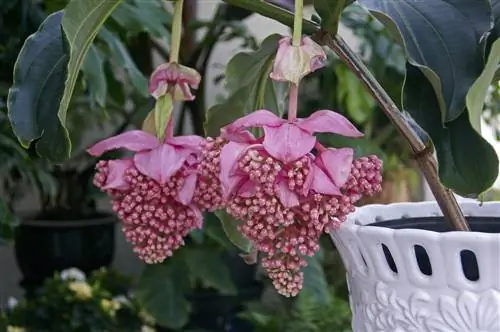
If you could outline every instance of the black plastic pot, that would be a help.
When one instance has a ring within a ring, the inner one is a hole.
[[[115,229],[116,217],[106,214],[99,214],[85,219],[75,220],[37,220],[25,221],[15,230],[15,254],[18,266],[22,274],[21,286],[29,293],[41,285],[46,278],[53,276],[55,272],[74,267],[79,269],[87,274],[102,267],[107,267],[112,263],[115,250]]]
[[[441,233],[454,231],[449,226],[443,217],[437,216],[433,217],[408,218],[402,219],[388,220],[367,225],[368,226],[382,227],[394,229],[415,229],[431,231]],[[467,217],[472,232],[493,233],[500,233],[500,217],[479,217]],[[461,255],[461,261],[464,274],[469,280],[474,281],[479,279],[479,270],[477,260],[475,254],[470,251],[463,251]],[[423,274],[429,275],[433,273],[429,258],[424,248],[418,246],[415,250],[417,262]],[[397,268],[392,256],[386,247],[382,247],[388,264],[392,271],[397,273]]]

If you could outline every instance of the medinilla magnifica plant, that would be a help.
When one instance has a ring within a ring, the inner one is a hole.
[[[300,82],[306,75],[323,68],[327,55],[323,47],[328,47],[347,64],[360,79],[408,143],[450,225],[459,230],[468,230],[468,226],[450,189],[467,196],[477,196],[492,185],[498,174],[498,159],[491,146],[481,138],[479,120],[488,87],[493,79],[500,55],[495,24],[500,15],[496,1],[483,0],[458,2],[445,0],[357,1],[392,31],[408,55],[407,76],[403,92],[403,108],[395,104],[359,58],[336,32],[340,15],[351,0],[314,0],[313,4],[320,17],[312,21],[303,18],[303,0],[296,0],[293,8],[262,0],[225,0],[228,4],[267,16],[294,28],[292,36],[270,35],[255,52],[236,54],[227,65],[226,78],[230,94],[228,98],[208,111],[205,126],[208,137],[174,135],[172,114],[176,103],[192,102],[203,79],[197,71],[178,62],[181,48],[183,0],[175,0],[169,62],[161,65],[150,76],[149,91],[156,103],[140,130],[134,130],[100,141],[88,149],[90,155],[99,156],[111,150],[124,149],[133,153],[125,159],[99,161],[94,184],[110,196],[114,210],[121,219],[125,236],[141,259],[150,264],[157,264],[175,254],[191,231],[203,227],[203,214],[208,211],[224,217],[226,232],[235,244],[251,254],[246,259],[262,255],[261,263],[279,292],[286,296],[296,296],[301,289],[306,258],[317,254],[321,234],[335,230],[354,209],[354,204],[364,196],[369,196],[381,191],[382,162],[376,155],[357,156],[353,148],[333,148],[320,144],[315,135],[322,133],[358,138],[363,135],[348,119],[332,110],[321,109],[304,118],[299,116],[298,101]],[[25,146],[35,139],[54,141],[58,149],[44,152],[54,161],[69,154],[69,139],[64,126],[68,103],[81,62],[101,25],[120,2],[104,0],[72,0],[64,11],[64,19],[53,15],[42,25],[38,34],[47,34],[51,27],[62,28],[68,48],[61,48],[61,61],[54,64],[54,70],[67,71],[65,85],[62,81],[53,93],[59,94],[58,120],[49,123],[36,118],[23,118],[16,114],[19,90],[30,86],[15,83],[9,98],[12,124]],[[16,67],[18,81],[25,76],[24,68]],[[25,130],[32,125],[38,130]]]

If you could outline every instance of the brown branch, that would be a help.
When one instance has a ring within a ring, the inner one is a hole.
[[[433,149],[426,146],[426,145],[409,125],[395,103],[386,92],[362,61],[340,36],[333,36],[327,33],[322,32],[314,37],[335,52],[349,67],[353,72],[362,82],[390,120],[400,133],[407,141],[413,151],[420,168],[430,187],[442,211],[445,218],[453,229],[463,231],[470,231],[469,226],[451,190],[444,187],[439,180],[437,165],[437,161],[433,154]]]

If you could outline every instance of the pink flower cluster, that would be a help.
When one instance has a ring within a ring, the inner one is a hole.
[[[314,132],[329,132],[356,137],[361,135],[349,121],[340,115],[331,111],[317,111],[307,119],[284,120],[264,109],[239,119],[222,130],[222,136],[230,141],[221,150],[221,182],[228,213],[245,222],[239,229],[263,255],[262,263],[277,290],[285,296],[296,296],[304,283],[301,268],[306,265],[305,256],[313,256],[319,249],[319,238],[323,233],[336,229],[349,213],[354,212],[354,203],[364,195],[372,195],[381,190],[381,161],[374,155],[353,160],[353,150],[348,148],[338,149],[324,148],[316,140]],[[261,127],[264,132],[263,138],[256,138],[248,131],[249,127]]]
[[[305,257],[314,255],[319,249],[319,238],[323,233],[336,229],[354,209],[354,205],[362,196],[375,194],[381,190],[381,162],[375,155],[355,159],[351,148],[325,148],[316,140],[315,133],[332,133],[352,137],[363,136],[345,117],[328,110],[315,111],[309,118],[296,118],[297,88],[293,90],[295,100],[290,103],[289,119],[285,120],[266,110],[259,110],[237,120],[222,129],[220,137],[214,139],[195,136],[173,136],[171,119],[162,140],[144,131],[134,130],[103,140],[87,150],[92,156],[99,156],[108,151],[121,148],[134,152],[133,157],[117,160],[100,161],[93,183],[111,198],[114,210],[122,221],[125,236],[141,259],[148,263],[161,263],[184,243],[184,237],[193,230],[203,226],[202,212],[224,209],[235,218],[244,221],[239,230],[262,255],[262,263],[277,290],[285,296],[296,296],[302,287],[304,277],[301,268],[306,265]],[[178,96],[177,100],[193,100],[190,88],[197,88],[200,79],[196,72],[178,65],[164,65],[155,71],[151,79],[150,90],[155,99],[166,93]],[[278,51],[278,57],[288,53],[303,60],[303,66],[289,77],[283,73],[293,62],[276,60],[272,76],[281,80],[300,80],[304,75],[319,68],[325,57],[320,48],[306,40],[302,48]],[[263,133],[262,137],[254,137],[249,128],[261,128]],[[280,48],[287,46],[288,39],[280,42]]]

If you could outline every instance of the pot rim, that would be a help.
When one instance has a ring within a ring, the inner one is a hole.
[[[110,224],[114,224],[118,222],[118,218],[114,214],[106,213],[102,213],[102,215],[97,217],[85,219],[71,220],[39,220],[25,219],[19,222],[19,226],[28,226],[44,228],[75,228],[91,226]]]
[[[479,240],[495,240],[500,241],[500,233],[488,233],[473,231],[468,232],[458,231],[441,232],[417,229],[395,229],[377,226],[371,226],[372,223],[389,220],[443,216],[443,215],[436,201],[427,201],[423,202],[412,202],[385,204],[373,204],[357,208],[356,211],[349,215],[344,223],[342,223],[338,230],[332,232],[332,235],[338,232],[341,238],[344,232],[355,233],[360,231],[366,234],[371,234],[379,236],[391,236],[395,233],[402,235],[405,234],[411,234],[415,236],[438,236],[444,239],[449,238],[462,238],[467,239],[476,238]],[[500,218],[500,202],[485,202],[481,204],[479,201],[466,199],[458,202],[465,216],[490,217],[496,217]]]

